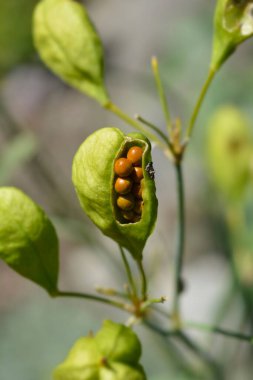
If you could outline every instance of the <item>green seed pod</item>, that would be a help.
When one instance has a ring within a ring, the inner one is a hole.
[[[207,142],[207,152],[211,178],[216,186],[227,200],[232,201],[240,199],[246,187],[250,180],[250,175],[252,155],[252,143],[249,126],[243,115],[236,109],[232,107],[224,107],[219,110],[212,118],[209,123]]]
[[[142,367],[140,365],[135,367],[131,367],[120,363],[114,363],[109,367],[102,367],[100,370],[100,375],[99,380],[146,380],[146,377]]]
[[[74,345],[64,362],[58,366],[54,372],[54,380],[143,380],[147,380],[142,367],[139,363],[141,352],[141,346],[138,337],[129,327],[109,321],[105,321],[99,332],[94,336],[90,336],[79,339]]]
[[[139,362],[141,355],[141,345],[135,333],[129,328],[123,325],[115,323],[109,320],[104,321],[102,329],[98,332],[96,336],[96,340],[99,350],[103,356],[109,360],[123,363],[131,365],[135,365]]]
[[[234,51],[238,45],[253,35],[253,5],[252,0],[218,0],[215,13],[214,26],[213,54],[212,57],[211,68],[217,70],[222,64]]]
[[[73,165],[73,182],[82,207],[86,213],[102,232],[113,239],[122,246],[128,249],[135,259],[139,260],[142,256],[142,252],[146,242],[153,229],[157,215],[157,199],[155,193],[155,185],[153,176],[150,170],[149,172],[144,168],[151,166],[151,147],[149,142],[146,137],[138,133],[132,134],[126,136],[118,128],[104,128],[95,132],[86,139],[80,147],[74,158]],[[140,146],[143,150],[143,155],[142,164],[144,179],[144,187],[142,195],[143,199],[143,206],[141,218],[138,222],[130,223],[125,220],[117,206],[117,194],[114,188],[115,177],[114,168],[115,161],[122,156],[126,157],[127,151],[132,146]]]
[[[93,336],[89,336],[87,337],[83,337],[78,340],[71,349],[67,357],[62,364],[57,367],[54,372],[54,379],[57,380],[99,380],[99,365],[102,357],[98,350],[96,342]]]
[[[10,267],[23,276],[31,280],[44,288],[52,295],[57,291],[58,265],[58,239],[54,227],[41,208],[22,192],[16,188],[6,187],[0,188],[0,258],[4,260]]]
[[[84,7],[75,1],[71,0],[41,0],[36,9],[34,15],[34,37],[35,45],[44,63],[57,75],[66,82],[89,96],[94,98],[104,106],[109,100],[104,84],[104,78],[103,48],[99,37]]]

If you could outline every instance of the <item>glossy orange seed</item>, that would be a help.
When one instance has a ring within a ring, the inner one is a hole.
[[[142,148],[138,146],[134,146],[130,148],[127,154],[127,157],[129,161],[131,161],[134,166],[139,166],[141,163],[143,152]]]
[[[124,178],[118,177],[116,180],[114,187],[116,192],[120,194],[126,194],[130,192],[132,188],[133,182],[133,181],[130,177],[126,177]]]
[[[118,158],[120,159],[116,160],[114,167],[114,170],[117,175],[121,177],[126,177],[130,175],[133,169],[132,163],[126,158]]]
[[[134,166],[131,176],[134,182],[139,183],[143,177],[143,171],[142,167],[136,166],[135,168]]]
[[[132,194],[128,194],[126,195],[122,195],[117,198],[117,205],[121,210],[128,211],[133,209],[135,204],[133,195]]]

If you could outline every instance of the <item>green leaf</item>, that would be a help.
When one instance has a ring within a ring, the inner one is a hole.
[[[7,1],[0,1],[0,75],[5,73],[17,64],[30,58],[34,51],[32,40],[32,17],[33,9],[38,0],[9,0]]]
[[[6,262],[10,267],[23,276],[31,280],[46,289],[52,295],[57,291],[58,266],[58,239],[54,227],[41,208],[37,205],[27,196],[21,191],[15,188],[9,187],[2,187],[0,190],[0,258]]]
[[[243,195],[246,188],[250,181],[251,165],[253,155],[251,134],[248,122],[242,114],[236,108],[227,106],[220,109],[214,114],[209,123],[207,141],[207,151],[209,167],[209,173],[212,180],[225,199],[229,201],[235,201],[240,199]]]
[[[95,132],[86,139],[80,147],[73,160],[73,170],[72,178],[81,206],[86,213],[95,224],[105,235],[110,237],[122,246],[128,249],[135,259],[139,260],[142,256],[142,252],[148,238],[152,232],[156,221],[158,204],[155,192],[155,183],[146,170],[147,165],[151,163],[151,147],[149,142],[146,137],[140,134],[132,134],[126,137],[118,128],[104,128]],[[114,168],[114,164],[117,158],[121,157],[124,152],[133,145],[137,145],[143,148],[144,152],[143,154],[142,165],[144,177],[144,187],[142,195],[144,204],[141,218],[138,222],[128,223],[122,220],[115,205],[117,195],[114,189],[114,183],[115,177]]]
[[[42,0],[36,8],[34,15],[34,39],[36,47],[44,63],[57,75],[63,80],[80,91],[94,98],[104,106],[109,100],[104,84],[104,73],[103,50],[100,39],[84,7],[80,4],[72,0]]]
[[[211,69],[217,70],[234,51],[238,45],[253,35],[253,0],[218,0],[215,13],[214,24],[214,29],[213,52],[211,64]]]
[[[141,345],[138,338],[134,332],[129,328],[123,325],[115,323],[108,320],[104,321],[102,329],[97,333],[96,338],[97,345],[99,350],[108,360],[113,361],[118,361],[125,364],[136,365],[140,359],[141,353]]]

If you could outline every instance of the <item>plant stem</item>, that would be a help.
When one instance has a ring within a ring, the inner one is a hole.
[[[142,133],[146,135],[149,139],[153,141],[158,145],[164,150],[167,150],[167,147],[158,137],[151,133],[134,119],[133,119],[122,111],[120,108],[110,101],[104,107],[108,110],[115,114],[121,119]]]
[[[180,331],[179,330],[177,335],[178,339],[182,341],[186,346],[206,363],[215,375],[215,380],[222,380],[223,376],[220,368],[214,360],[209,354],[209,353],[204,350],[200,347],[189,337],[184,333]]]
[[[236,339],[243,341],[246,341],[252,344],[253,344],[253,336],[251,335],[247,335],[218,327],[206,324],[193,322],[184,322],[183,324],[184,328],[189,328],[201,330],[211,333],[217,334]]]
[[[152,57],[151,62],[151,64],[154,76],[156,83],[158,93],[162,107],[165,118],[168,131],[169,133],[171,130],[171,120],[170,113],[166,97],[162,83],[160,74],[158,61],[156,57]]]
[[[187,128],[186,135],[187,139],[189,139],[192,135],[194,126],[200,110],[202,104],[206,94],[214,77],[216,73],[216,70],[214,69],[210,69],[206,80],[203,86],[196,104],[194,109],[190,120],[188,130]]]
[[[132,274],[130,266],[128,262],[125,254],[123,249],[119,244],[119,247],[122,259],[124,264],[128,279],[129,283],[130,284],[133,296],[135,297],[137,296],[137,292],[136,287]]]
[[[144,124],[155,131],[164,141],[167,145],[170,150],[174,150],[172,148],[172,146],[167,136],[156,126],[139,115],[136,115],[135,117],[136,119]]]
[[[207,332],[210,333],[221,335],[231,338],[243,341],[246,341],[252,344],[253,344],[253,335],[248,335],[237,332],[223,328],[222,328],[218,326],[201,323],[190,321],[186,321],[182,320],[181,322],[181,326],[183,330],[190,329],[194,329]],[[173,317],[172,315],[161,309],[156,307],[156,305],[152,305],[152,309],[157,312],[162,316],[166,318],[172,319]],[[167,335],[167,330],[166,332],[164,329],[164,335]],[[169,334],[171,332],[169,331],[168,331]]]
[[[171,338],[177,339],[180,341],[197,356],[207,365],[208,365],[210,369],[215,375],[215,380],[219,380],[223,379],[221,371],[219,367],[214,360],[209,354],[209,353],[204,350],[200,347],[190,338],[183,332],[178,330],[166,330],[158,326],[152,322],[150,321],[145,320],[144,323],[147,327],[164,338],[167,338],[171,340]]]
[[[116,301],[103,297],[100,297],[95,295],[84,293],[75,292],[63,291],[58,290],[56,294],[54,294],[54,297],[62,297],[79,298],[104,303],[128,312],[132,312],[131,307],[130,305],[126,304]]]
[[[178,219],[177,234],[177,241],[175,257],[174,270],[175,271],[174,278],[174,289],[173,300],[172,313],[175,325],[180,324],[180,310],[179,299],[181,280],[181,276],[183,264],[184,247],[185,235],[185,221],[184,198],[184,188],[182,168],[182,164],[182,162],[175,163],[176,176],[177,186]]]
[[[146,319],[145,319],[143,323],[150,329],[158,334],[164,338],[167,337],[174,336],[178,334],[178,332],[174,330],[164,330],[164,329],[160,327],[156,324]]]
[[[137,263],[141,276],[142,280],[142,299],[143,301],[147,300],[148,296],[147,298],[147,281],[145,273],[143,266],[143,264],[141,260],[138,260]]]

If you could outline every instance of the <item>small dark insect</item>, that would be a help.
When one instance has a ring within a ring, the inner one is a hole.
[[[151,179],[154,180],[155,178],[155,171],[153,167],[153,162],[149,162],[146,166],[146,168],[145,169]]]

